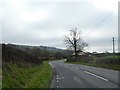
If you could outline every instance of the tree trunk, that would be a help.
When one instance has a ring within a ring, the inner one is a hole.
[[[75,57],[77,57],[77,45],[75,37],[74,39],[74,45]]]

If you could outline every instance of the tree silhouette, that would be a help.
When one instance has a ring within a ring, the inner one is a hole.
[[[84,47],[88,46],[88,44],[82,40],[81,36],[81,32],[79,32],[78,33],[77,28],[75,28],[71,30],[70,31],[69,35],[65,36],[64,41],[65,39],[65,43],[67,47],[67,48],[74,51],[76,57],[77,57],[79,52],[83,52],[84,48]]]

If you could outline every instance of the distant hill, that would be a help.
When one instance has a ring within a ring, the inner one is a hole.
[[[22,45],[8,44],[6,44],[6,45],[16,48],[23,50],[23,51],[27,49],[37,48],[41,50],[45,50],[53,52],[67,52],[67,50],[57,48],[53,47],[45,46],[34,46]]]
[[[42,46],[37,47],[42,50],[46,50],[45,49],[49,51],[56,52],[67,52],[67,50],[56,48],[54,47]]]
[[[17,49],[17,45],[13,46],[15,45],[10,45],[2,44],[2,61],[4,66],[4,62],[8,62],[11,63],[9,62],[14,63],[20,63],[18,64],[23,63],[28,63],[37,64],[42,63],[42,61],[38,59],[38,57],[29,53],[24,50],[24,51],[18,48]]]
[[[60,59],[65,58],[69,55],[70,55],[71,52],[66,50],[60,49],[54,47],[40,46],[31,46],[23,45],[7,44],[2,44],[3,52],[3,58],[4,60],[11,61],[11,60],[14,61],[18,60],[23,61],[21,60],[26,61],[33,62],[38,59],[42,62],[44,60]],[[34,58],[34,60],[31,59]]]

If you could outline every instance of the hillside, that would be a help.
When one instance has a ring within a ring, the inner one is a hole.
[[[2,44],[2,88],[48,88],[50,83],[50,81],[52,77],[52,70],[48,62],[41,63],[43,62],[41,58],[40,60],[37,55],[35,55],[33,51],[37,51],[35,50],[27,49],[32,52],[33,52],[33,54],[28,52],[22,48],[20,50],[19,46],[15,45],[10,45]],[[38,51],[37,53],[39,54]]]
[[[49,88],[50,83],[52,78],[52,69],[50,65],[47,63],[50,63],[46,60],[57,60],[61,59],[65,57],[68,57],[66,56],[70,54],[65,50],[59,49],[51,47],[41,46],[35,47],[37,46],[26,46],[22,45],[6,44],[2,44],[2,77],[3,75],[2,82],[2,87],[5,88]]]
[[[53,52],[67,52],[67,50],[65,50],[53,47],[45,46],[33,46],[23,45],[9,44],[5,44],[11,47],[17,48],[23,50],[23,51],[27,49],[37,48],[41,50],[45,50]]]
[[[59,58],[57,59],[64,57],[66,57],[71,53],[73,52],[69,51],[57,48],[53,47],[43,46],[32,46],[22,45],[8,44],[3,44],[9,47],[11,47],[15,49],[18,49],[27,53],[33,56],[40,57],[50,57]],[[58,55],[59,53],[59,57]]]
[[[21,50],[18,48],[12,46],[12,48],[10,45],[2,44],[2,60],[4,65],[4,62],[8,62],[17,63],[24,62],[37,64],[42,62],[40,60],[39,61],[37,57],[22,50]]]

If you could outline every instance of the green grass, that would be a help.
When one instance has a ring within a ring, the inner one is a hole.
[[[103,57],[93,57],[89,60],[86,61],[88,62],[85,62],[86,60],[85,61],[83,57],[82,60],[81,60],[74,62],[68,62],[66,63],[78,64],[92,66],[99,67],[111,69],[116,70],[120,70],[120,64],[119,66],[120,60],[120,56],[107,56]]]
[[[0,67],[0,90],[1,90],[2,86],[2,69]]]
[[[104,56],[102,57],[97,57],[94,59],[97,65],[98,64],[107,64],[116,65],[117,63],[117,66],[120,62],[120,56]]]
[[[75,64],[79,64],[83,65],[92,66],[104,68],[116,70],[120,70],[120,66],[118,65],[112,65],[100,64],[96,64],[86,63],[78,61],[76,62],[66,62],[68,63]]]
[[[24,65],[20,66],[15,64],[5,63],[8,64],[5,66],[7,67],[3,69],[3,80],[2,87],[5,88],[48,88],[50,87],[50,83],[52,78],[52,69],[51,67],[48,63],[48,61],[46,61],[40,65],[36,66],[28,66]]]

